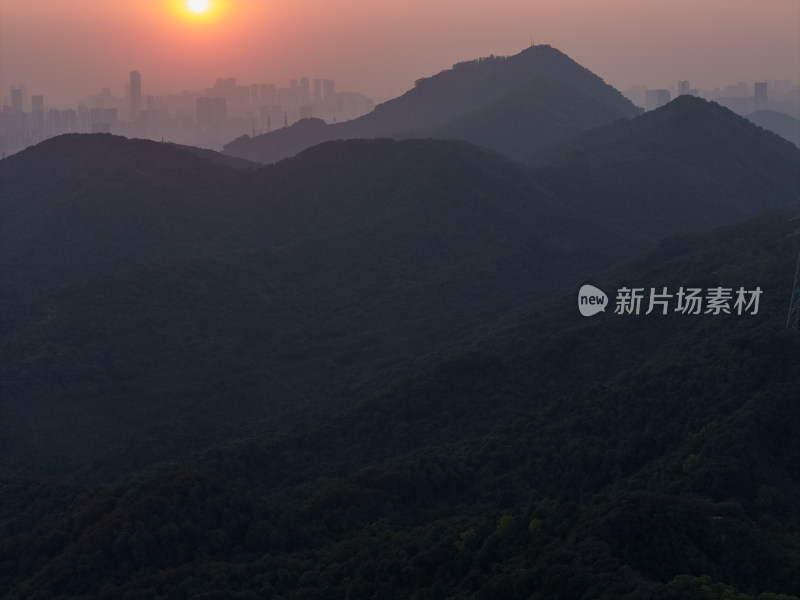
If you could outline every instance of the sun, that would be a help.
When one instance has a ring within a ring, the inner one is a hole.
[[[209,0],[188,0],[187,3],[188,8],[193,12],[198,14],[206,12],[209,8]]]

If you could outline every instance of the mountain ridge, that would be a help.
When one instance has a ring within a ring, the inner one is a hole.
[[[244,136],[227,144],[223,153],[261,162],[272,162],[292,155],[304,147],[331,140],[365,137],[391,137],[402,139],[417,137],[450,137],[474,141],[473,124],[463,122],[471,112],[474,118],[480,118],[483,111],[498,101],[517,106],[525,96],[519,92],[531,79],[540,78],[559,82],[561,99],[567,98],[572,105],[583,105],[583,115],[563,131],[557,139],[561,139],[575,130],[605,122],[611,117],[617,118],[636,114],[641,111],[598,77],[556,49],[546,45],[530,47],[511,57],[490,57],[458,63],[434,76],[419,79],[412,88],[399,97],[380,104],[372,112],[351,121],[327,125],[316,119],[297,122],[287,129],[278,130],[252,138]],[[519,149],[520,141],[510,145],[506,138],[519,136],[518,124],[536,113],[536,106],[542,104],[546,97],[540,97],[534,105],[521,104],[523,110],[495,122],[499,128],[490,135],[488,129],[481,137],[482,144],[520,160],[540,148],[532,137],[529,145]],[[548,106],[550,113],[557,113],[562,121],[571,113],[559,113],[557,101],[549,101]],[[550,132],[552,137],[557,129]]]
[[[648,235],[658,237],[707,228],[712,223],[721,224],[747,218],[767,209],[792,204],[800,183],[800,156],[795,145],[715,103],[684,94],[662,107],[630,120],[623,120],[591,130],[560,146],[537,156],[531,162],[535,178],[550,189],[568,190],[562,196],[575,210],[610,226],[608,215],[613,213],[622,226],[631,218],[650,227]],[[696,213],[689,231],[684,216],[695,211],[697,202],[703,202],[704,214]],[[774,168],[788,176],[782,182],[763,174]],[[625,195],[621,197],[617,193],[619,181],[624,181]],[[693,181],[693,186],[684,186],[683,181]]]
[[[52,474],[51,449],[61,443],[61,463],[76,473],[104,451],[64,430],[65,415],[72,414],[76,423],[116,423],[102,439],[125,445],[152,416],[179,441],[171,449],[155,443],[148,461],[225,438],[243,421],[281,412],[323,389],[351,383],[370,371],[469,339],[518,311],[648,248],[664,235],[695,232],[787,204],[797,184],[797,149],[716,106],[688,101],[666,106],[647,117],[663,138],[648,141],[652,152],[630,154],[642,136],[619,136],[624,162],[608,152],[531,169],[484,148],[457,141],[369,139],[328,142],[270,166],[248,171],[216,164],[169,145],[103,136],[65,137],[0,161],[0,180],[6,193],[0,206],[0,293],[6,309],[0,318],[3,386],[7,413],[19,416],[4,463]],[[686,114],[714,133],[716,158],[697,165],[691,126],[677,139],[672,121]],[[748,163],[746,186],[731,186],[742,175],[729,164]],[[41,445],[33,431],[51,431],[50,445]],[[237,406],[226,409],[220,399],[225,389]],[[119,410],[134,410],[126,425],[118,419]],[[615,127],[638,131],[637,121]]]

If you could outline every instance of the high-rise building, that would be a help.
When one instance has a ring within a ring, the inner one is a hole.
[[[699,88],[689,88],[689,81],[678,81],[678,95],[688,95],[699,96]]]
[[[137,120],[141,109],[141,77],[139,71],[130,71],[130,104],[129,119],[132,123]]]
[[[767,82],[756,82],[754,85],[754,110],[766,110],[768,107],[768,103]]]
[[[11,105],[13,110],[20,113],[23,112],[23,103],[22,88],[11,88]]]
[[[261,84],[259,91],[259,100],[262,105],[270,105],[275,103],[277,98],[276,86],[273,84]]]
[[[47,114],[47,134],[51,136],[59,135],[65,132],[62,123],[62,112],[57,109],[50,109]]]
[[[213,98],[203,97],[196,98],[197,123],[202,126],[207,127],[216,124],[220,124],[224,122],[227,116],[227,103],[225,97],[217,97]]]
[[[320,79],[317,78],[313,80],[313,98],[314,102],[322,102],[322,83]]]
[[[310,83],[308,77],[302,77],[300,81],[300,102],[307,103],[310,99]]]
[[[327,79],[323,79],[323,102],[331,102],[334,100],[335,92],[335,85],[333,80]]]
[[[660,107],[666,104],[670,101],[670,91],[667,89],[647,89],[645,95],[645,109],[649,111]]]
[[[34,129],[42,135],[45,133],[45,122],[44,103],[42,95],[32,95],[31,98],[32,116]]]

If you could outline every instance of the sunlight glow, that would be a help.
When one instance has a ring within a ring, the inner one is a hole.
[[[171,11],[179,20],[194,26],[215,26],[221,24],[221,19],[229,12],[227,9],[228,0],[165,0],[166,4],[171,7]]]
[[[188,8],[192,11],[196,13],[202,13],[209,9],[209,0],[188,0]]]

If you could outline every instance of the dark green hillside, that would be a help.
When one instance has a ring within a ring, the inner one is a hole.
[[[431,77],[419,79],[413,88],[399,97],[378,105],[373,112],[348,122],[326,125],[318,119],[302,120],[289,127],[254,137],[244,136],[226,145],[225,154],[267,163],[291,156],[305,148],[334,139],[389,137],[404,139],[414,137],[450,138],[471,141],[519,159],[594,126],[637,114],[641,111],[600,78],[549,45],[529,47],[515,56],[503,57],[492,56],[460,63]]]
[[[541,192],[517,164],[465,143],[435,142],[354,141],[315,148],[299,158],[254,173],[215,167],[175,148],[103,136],[56,140],[55,147],[76,144],[68,159],[49,163],[56,184],[42,197],[30,191],[49,184],[37,169],[38,156],[28,154],[7,166],[11,172],[27,159],[36,177],[5,198],[6,228],[13,250],[0,255],[9,276],[2,291],[10,296],[27,293],[0,316],[1,387],[5,400],[0,427],[6,440],[0,461],[5,472],[115,475],[230,436],[247,421],[270,415],[303,401],[310,393],[346,382],[371,369],[468,338],[515,307],[554,289],[557,284],[590,264],[579,251],[589,239],[570,232],[569,221],[549,195]],[[67,186],[76,156],[99,175],[78,193]],[[130,457],[107,462],[133,442],[140,448]],[[54,144],[42,147],[42,158],[52,158]],[[140,164],[151,159],[151,178]],[[114,167],[115,177],[107,181],[102,174]]]
[[[587,320],[577,315],[574,295],[424,369],[410,364],[343,393],[351,407],[315,415],[288,430],[227,444],[108,486],[82,487],[8,477],[0,482],[0,593],[9,598],[151,598],[155,597],[408,598],[788,598],[800,595],[800,528],[795,508],[800,498],[800,414],[796,400],[800,377],[800,337],[784,328],[786,305],[798,248],[788,213],[782,211],[702,237],[675,239],[595,284],[608,291],[619,285],[761,287],[764,295],[757,315],[601,315]]]
[[[259,418],[270,417],[379,368],[475,339],[480,332],[648,248],[664,233],[693,231],[791,201],[796,184],[795,152],[781,140],[710,105],[685,103],[654,114],[653,134],[665,137],[654,149],[671,148],[671,119],[693,117],[696,128],[720,143],[720,158],[701,162],[677,146],[667,159],[656,154],[635,169],[562,162],[533,171],[489,151],[461,142],[422,140],[352,140],[319,145],[290,160],[256,170],[232,169],[170,145],[105,136],[64,136],[0,162],[1,203],[0,292],[5,309],[0,316],[2,472],[71,475],[107,479],[234,435]],[[640,196],[641,177],[666,162],[680,175]],[[741,186],[733,189],[727,181],[742,179],[737,159],[753,165]]]
[[[241,246],[237,236],[227,225],[236,217],[228,199],[238,196],[238,185],[245,172],[210,162],[173,145],[106,135],[85,135],[73,134],[54,138],[0,161],[0,269],[3,273],[0,307],[26,300],[42,291],[75,278],[98,275],[156,260],[189,256],[209,250]]]

